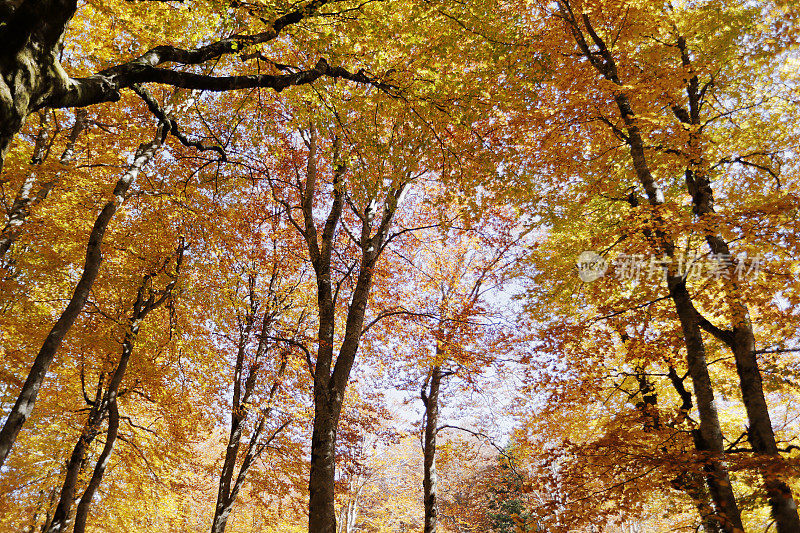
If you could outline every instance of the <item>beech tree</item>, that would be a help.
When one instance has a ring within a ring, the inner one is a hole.
[[[326,532],[368,530],[478,531],[695,530],[722,532],[800,530],[796,509],[800,368],[797,319],[798,201],[797,6],[784,0],[671,3],[653,0],[460,1],[260,0],[120,1],[0,0],[0,397],[0,530],[16,531]]]
[[[348,186],[346,161],[350,158],[343,151],[343,142],[337,132],[323,144],[318,133],[318,126],[313,124],[301,133],[307,151],[305,168],[294,166],[295,177],[282,178],[291,184],[287,193],[275,193],[285,207],[286,218],[305,240],[308,256],[314,269],[317,287],[318,337],[315,358],[308,360],[314,376],[314,423],[311,446],[311,467],[309,481],[309,530],[336,533],[336,523],[334,495],[335,481],[336,434],[345,392],[363,333],[368,301],[377,263],[386,246],[395,236],[391,231],[391,224],[406,189],[420,172],[417,162],[410,161],[403,155],[380,159],[360,160],[356,171],[370,173],[372,179],[354,190]],[[319,232],[315,208],[321,201],[322,190],[330,196],[330,204]],[[336,333],[341,298],[348,298],[342,336],[339,341]],[[334,262],[337,256],[354,248],[354,258],[344,257],[346,262],[341,266]],[[390,126],[397,134],[402,126],[396,123]],[[331,174],[327,181],[322,173],[326,168]],[[389,153],[400,148],[391,145]],[[333,276],[339,271],[343,272],[338,279]],[[350,294],[342,291],[349,285]],[[342,231],[347,236],[342,243]]]
[[[569,66],[575,74],[572,78],[552,78],[553,93],[569,100],[558,107],[575,114],[556,125],[539,122],[547,131],[531,145],[531,152],[544,155],[562,177],[577,172],[582,178],[554,202],[575,216],[584,209],[582,201],[607,212],[591,218],[597,225],[573,241],[612,257],[611,251],[655,260],[648,269],[666,292],[660,295],[649,287],[640,289],[643,300],[600,290],[618,301],[616,307],[599,307],[604,319],[645,308],[647,313],[669,297],[681,327],[682,345],[699,415],[700,438],[694,442],[704,457],[707,481],[722,530],[737,531],[744,527],[725,461],[726,448],[707,355],[721,341],[735,352],[743,402],[749,414],[748,434],[774,435],[761,382],[742,277],[731,275],[744,269],[748,260],[731,256],[733,236],[762,243],[760,235],[749,236],[741,217],[714,214],[710,172],[751,179],[775,178],[780,140],[745,130],[752,124],[726,123],[726,117],[749,113],[749,105],[763,105],[767,115],[775,111],[770,100],[759,101],[761,89],[750,85],[736,72],[714,66],[714,59],[726,54],[758,61],[750,45],[768,37],[769,32],[742,37],[744,21],[757,14],[743,6],[730,6],[714,12],[715,20],[731,20],[731,26],[721,27],[689,9],[657,5],[626,5],[621,8],[589,3],[561,2],[556,6],[540,5],[536,13],[555,25],[540,24],[557,48],[557,35],[568,38],[555,70]],[[781,470],[779,453],[761,475],[779,530],[793,531],[799,527],[790,488],[775,472]],[[695,286],[679,263],[697,246],[697,237],[704,240],[713,258],[725,265],[714,286]],[[554,108],[541,108],[525,118],[546,119]],[[755,193],[769,205],[782,191]],[[778,222],[769,230],[781,234],[786,230]],[[729,105],[722,103],[723,94],[733,95]],[[763,306],[763,299],[750,293],[757,306]],[[727,328],[715,326],[720,319],[732,324]],[[754,177],[743,169],[752,169],[762,175]],[[692,209],[680,206],[686,196]],[[737,245],[752,253],[753,248],[744,243]],[[739,341],[732,341],[736,329]],[[562,153],[547,152],[554,147]]]

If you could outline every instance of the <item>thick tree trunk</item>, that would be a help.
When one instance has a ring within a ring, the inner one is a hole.
[[[60,40],[67,24],[74,14],[77,4],[75,0],[23,0],[17,8],[3,16],[5,24],[0,35],[0,173],[11,143],[29,114],[37,110],[45,100],[57,93],[66,92],[70,81],[58,59],[61,49]]]
[[[438,520],[437,485],[436,452],[436,439],[438,430],[439,406],[438,398],[442,374],[441,367],[437,365],[432,367],[430,378],[426,392],[423,388],[422,398],[425,408],[425,424],[423,448],[424,466],[423,489],[424,517],[423,533],[436,533]]]
[[[145,164],[149,162],[163,142],[165,133],[165,126],[160,125],[153,140],[140,146],[129,169],[118,181],[113,192],[113,199],[105,204],[95,222],[90,234],[83,271],[80,279],[67,306],[51,330],[35,360],[18,398],[0,432],[0,467],[4,463],[19,432],[32,411],[41,385],[61,343],[82,310],[99,270],[102,259],[101,247],[105,232],[113,216],[124,199],[132,183]]]
[[[733,352],[743,400],[748,418],[748,439],[754,452],[761,456],[759,466],[778,533],[800,533],[800,519],[790,486],[781,478],[780,471],[784,469],[785,462],[779,453],[764,392],[762,379],[757,358],[755,337],[748,307],[743,300],[740,283],[731,263],[728,267],[728,280],[726,280],[725,295],[731,310],[732,331],[723,332],[720,336]],[[687,170],[687,184],[693,199],[695,209],[701,219],[713,217],[713,193],[706,173]],[[722,237],[710,230],[714,225],[709,221],[706,225],[706,240],[712,252],[721,258],[732,260],[728,244]]]
[[[336,533],[335,490],[335,468],[336,434],[338,415],[338,410],[334,413],[325,398],[317,398],[324,395],[315,392],[315,414],[311,448],[311,467],[309,481],[310,498],[309,503],[309,533]]]

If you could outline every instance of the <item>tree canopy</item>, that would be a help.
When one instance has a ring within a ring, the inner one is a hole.
[[[0,530],[12,532],[192,531],[437,532],[683,531],[799,533],[800,338],[798,273],[800,184],[799,7],[789,0],[441,0],[0,0],[0,500]]]

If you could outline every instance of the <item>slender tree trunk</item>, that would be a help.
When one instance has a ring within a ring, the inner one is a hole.
[[[705,533],[721,533],[720,525],[713,507],[709,503],[711,499],[702,475],[691,471],[682,473],[672,480],[673,487],[687,494],[695,506],[701,519],[701,524]],[[645,431],[661,429],[662,425],[657,407],[658,397],[656,390],[642,370],[636,372],[636,377],[639,384],[639,393],[642,397],[642,401],[638,406],[645,421],[644,427]],[[683,384],[683,380],[679,378],[674,368],[670,367],[668,375],[674,387],[682,400],[681,413],[688,414],[694,404],[691,393],[686,390]]]
[[[78,477],[85,465],[88,448],[99,432],[100,426],[105,416],[106,407],[103,402],[103,378],[102,374],[97,387],[94,402],[91,406],[90,412],[82,432],[77,441],[66,467],[66,472],[58,503],[50,523],[46,525],[46,533],[60,533],[66,530],[72,505],[75,499]]]
[[[124,199],[133,181],[142,169],[153,157],[157,150],[163,143],[166,132],[166,126],[160,125],[153,140],[140,146],[129,169],[118,181],[113,192],[113,199],[105,204],[95,222],[90,234],[83,271],[80,279],[67,306],[51,330],[35,360],[18,398],[0,432],[0,467],[4,463],[19,433],[34,407],[41,386],[48,370],[65,336],[72,326],[83,308],[98,273],[102,258],[101,247],[105,232],[113,216]]]
[[[240,330],[240,335],[234,372],[234,392],[232,401],[230,433],[219,481],[218,494],[211,530],[212,533],[222,533],[225,529],[228,517],[231,510],[230,493],[245,420],[247,415],[245,403],[250,392],[247,387],[243,390],[243,375],[245,363],[246,348],[252,329],[256,311],[254,294],[252,292],[255,280],[251,277],[250,286],[250,310],[244,319],[244,323]]]
[[[228,443],[218,486],[218,495],[210,533],[224,533],[228,519],[235,503],[240,489],[253,462],[265,448],[288,423],[284,424],[264,442],[259,442],[272,407],[272,403],[280,385],[288,362],[288,354],[284,352],[274,381],[271,387],[262,413],[249,440],[246,453],[235,479],[234,476],[245,424],[248,416],[248,405],[258,377],[261,361],[267,352],[269,334],[272,323],[276,316],[271,309],[265,309],[255,355],[247,377],[243,373],[245,365],[246,347],[252,331],[256,313],[258,299],[255,293],[255,277],[251,277],[249,288],[250,310],[241,329],[236,361],[231,416],[231,425]],[[276,269],[273,273],[273,282],[278,274]]]
[[[440,365],[434,365],[431,370],[430,378],[426,392],[423,387],[422,398],[425,408],[425,425],[423,449],[424,465],[423,491],[424,515],[424,526],[423,533],[436,533],[438,520],[437,483],[436,454],[436,440],[438,429],[439,403],[438,399],[442,373]]]
[[[128,321],[129,325],[124,337],[121,355],[116,368],[110,379],[101,403],[96,401],[101,413],[108,412],[109,422],[105,445],[97,461],[91,478],[80,500],[76,514],[74,531],[83,533],[92,499],[101,482],[118,435],[119,424],[118,399],[119,389],[126,373],[129,363],[142,322],[150,312],[162,305],[172,293],[181,269],[185,247],[182,241],[177,249],[175,276],[160,293],[156,293],[150,285],[153,275],[146,275],[139,286],[135,303]],[[70,499],[67,505],[67,515],[74,500]],[[63,533],[63,528],[59,530],[52,530],[48,533]]]
[[[45,519],[40,529],[41,532],[44,533],[51,522],[51,518],[58,494],[58,489],[54,486],[51,490],[49,496],[48,501],[46,505],[45,512]]]
[[[37,177],[38,172],[32,170],[28,173],[19,189],[11,208],[7,215],[7,221],[0,235],[0,263],[4,258],[6,254],[22,232],[23,226],[33,206],[45,199],[59,179],[60,175],[52,176],[47,180],[40,183]],[[78,137],[86,127],[86,111],[79,108],[76,112],[75,122],[70,132],[67,145],[60,158],[61,165],[68,165],[73,158]],[[47,132],[48,119],[44,118],[48,114],[43,114],[41,130],[37,136],[31,161],[32,166],[40,165],[45,159],[48,141]]]
[[[345,529],[345,533],[354,533],[358,516],[358,494],[357,492],[354,500],[349,501],[346,507],[347,511]]]
[[[78,504],[75,516],[73,533],[84,533],[89,510],[93,498],[100,485],[104,474],[118,434],[119,424],[119,415],[116,398],[116,396],[108,406],[109,414],[109,424],[104,447],[98,459],[87,487],[84,492]]]

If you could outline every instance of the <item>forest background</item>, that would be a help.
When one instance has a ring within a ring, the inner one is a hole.
[[[627,531],[800,532],[796,501],[800,450],[800,371],[797,309],[800,94],[798,87],[800,8],[790,0],[457,0],[87,0],[1,0],[0,5],[0,381],[0,530],[12,532],[157,531],[390,532]]]

